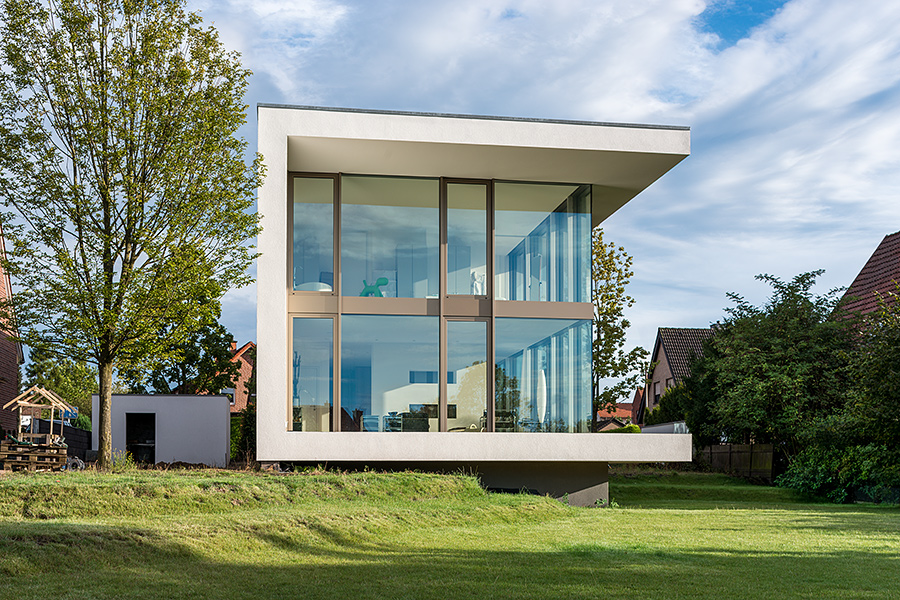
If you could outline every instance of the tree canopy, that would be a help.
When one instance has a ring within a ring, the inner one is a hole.
[[[10,244],[4,265],[17,285],[13,301],[4,306],[7,319],[15,317],[22,342],[98,365],[100,398],[100,465],[109,466],[111,453],[109,407],[114,369],[152,363],[174,355],[174,346],[218,312],[220,296],[230,287],[250,283],[247,269],[255,254],[248,243],[258,232],[258,218],[251,208],[262,174],[261,157],[245,165],[246,142],[235,134],[246,119],[243,97],[249,75],[236,53],[225,51],[214,28],[204,28],[198,14],[186,12],[182,0],[5,0],[0,23],[0,192],[3,230]]]
[[[772,286],[772,294],[764,305],[755,306],[736,293],[727,294],[735,305],[725,309],[726,317],[712,326],[716,333],[705,342],[703,355],[693,362],[691,376],[665,396],[665,412],[683,415],[697,442],[703,445],[723,439],[743,444],[751,441],[777,444],[790,458],[800,451],[802,432],[807,423],[842,406],[850,383],[849,359],[853,341],[852,320],[833,318],[838,299],[835,291],[816,296],[811,290],[822,270],[801,274],[786,282],[772,275],[760,275],[756,278]]]
[[[216,322],[211,322],[191,334],[181,343],[176,346],[176,354],[166,361],[157,365],[149,371],[138,369],[126,370],[120,375],[123,381],[133,393],[143,393],[218,394],[224,389],[233,387],[239,375],[239,367],[232,359],[231,347],[234,339],[224,326]],[[235,389],[235,396],[240,392]]]
[[[878,310],[862,317],[844,311],[834,291],[818,296],[811,291],[822,270],[801,274],[786,282],[767,274],[756,277],[772,286],[772,294],[763,306],[754,306],[736,294],[728,294],[736,305],[726,310],[726,317],[714,325],[716,334],[705,343],[703,355],[695,360],[690,377],[665,393],[651,417],[684,418],[698,447],[724,441],[772,443],[788,460],[787,470],[777,481],[802,492],[844,503],[857,498],[900,501],[900,404],[896,391],[900,386],[900,304],[893,298],[882,298]]]
[[[25,370],[24,387],[38,386],[52,390],[60,396],[70,404],[78,408],[79,414],[90,418],[92,395],[97,393],[97,370],[86,363],[73,360],[67,357],[55,355],[45,347],[40,346],[31,349]]]

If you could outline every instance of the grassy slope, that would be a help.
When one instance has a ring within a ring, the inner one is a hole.
[[[417,474],[323,473],[284,476],[228,472],[139,472],[125,475],[69,474],[16,475],[0,478],[0,598],[414,598],[773,598],[888,598],[900,596],[900,511],[895,508],[802,504],[783,490],[750,486],[720,475],[620,475],[611,481],[611,493],[622,509],[571,509],[547,498],[485,494],[471,478]]]

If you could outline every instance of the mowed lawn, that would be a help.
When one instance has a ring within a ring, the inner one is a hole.
[[[570,508],[545,497],[484,493],[472,477],[405,474],[311,472],[283,475],[230,471],[138,471],[107,476],[91,472],[0,476],[0,599],[173,598],[267,599],[272,598],[543,598],[559,600],[574,598],[900,598],[900,509],[894,506],[806,504],[785,490],[751,485],[717,474],[620,473],[611,479],[610,490],[619,508]]]

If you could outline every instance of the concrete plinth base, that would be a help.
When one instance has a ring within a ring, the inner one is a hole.
[[[508,463],[483,463],[472,466],[487,489],[510,491],[524,490],[542,495],[547,495],[562,500],[566,500],[571,506],[589,506],[608,503],[608,462],[576,462],[564,463],[542,462],[510,462]]]

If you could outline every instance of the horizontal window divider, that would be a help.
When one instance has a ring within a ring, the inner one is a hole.
[[[436,298],[382,298],[360,297],[342,297],[342,314],[373,314],[396,315],[417,315],[440,316],[440,300]]]
[[[494,317],[503,317],[532,318],[586,319],[593,319],[594,308],[592,303],[580,303],[529,301],[495,301]]]
[[[339,312],[339,298],[332,294],[295,294],[290,295],[288,299],[288,311],[292,313],[303,313],[316,314],[320,313],[333,314]]]
[[[444,316],[475,316],[488,317],[491,313],[491,302],[488,298],[465,297],[460,297],[450,296],[445,299],[444,306]]]

